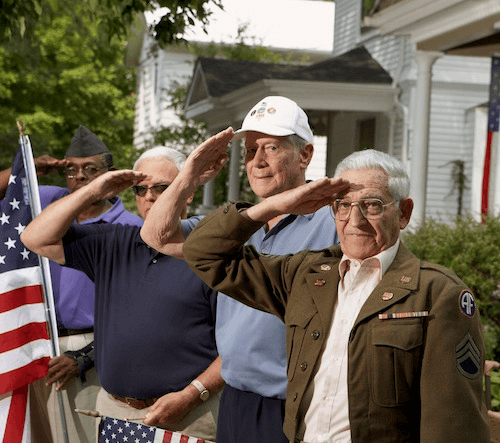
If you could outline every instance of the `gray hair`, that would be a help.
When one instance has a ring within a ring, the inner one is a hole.
[[[288,136],[287,137],[288,141],[293,145],[300,151],[308,142],[301,137],[296,134],[292,134]]]
[[[136,170],[138,166],[143,160],[151,158],[165,158],[173,162],[180,171],[186,161],[186,156],[182,153],[174,149],[159,145],[145,151],[136,161],[133,166],[133,170]]]
[[[338,164],[333,178],[338,178],[345,170],[374,169],[381,170],[387,174],[388,178],[388,185],[389,191],[395,200],[399,201],[408,198],[410,189],[410,180],[405,166],[401,161],[390,155],[383,152],[371,149],[359,151],[353,153],[344,159]]]

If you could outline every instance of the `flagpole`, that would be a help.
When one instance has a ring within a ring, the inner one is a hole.
[[[41,206],[36,172],[30,140],[28,136],[24,134],[25,128],[21,121],[17,121],[18,128],[20,133],[20,143],[22,151],[30,203],[32,218],[33,219],[39,215],[41,211]],[[50,331],[51,343],[51,357],[60,356],[59,340],[53,293],[52,280],[51,280],[49,260],[45,257],[39,255],[40,267],[42,274],[42,287],[45,295],[44,302]],[[62,396],[60,391],[56,391],[60,411],[63,437],[65,443],[69,443],[69,440]]]

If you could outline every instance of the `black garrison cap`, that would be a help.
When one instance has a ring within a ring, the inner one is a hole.
[[[81,124],[71,141],[70,145],[64,157],[87,157],[100,154],[111,153],[106,146],[98,136],[82,125]]]

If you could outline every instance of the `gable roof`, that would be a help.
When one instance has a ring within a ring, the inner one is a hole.
[[[324,115],[325,111],[341,110],[347,111],[388,112],[392,109],[397,91],[390,76],[364,47],[359,47],[341,55],[308,65],[252,62],[203,57],[197,59],[191,83],[189,87],[184,107],[186,117],[205,121],[209,127],[215,130],[241,121],[252,106],[263,97],[270,95],[282,95],[294,100],[311,115],[316,111]]]
[[[197,76],[202,76],[207,95],[213,97],[219,97],[264,79],[283,80],[297,80],[331,82],[362,83],[375,83],[388,84],[392,83],[392,78],[369,53],[364,47],[359,47],[341,55],[308,66],[287,64],[280,64],[202,57],[197,58],[194,77],[190,87],[190,92],[194,91],[195,83],[200,80]],[[195,103],[188,99],[189,104]]]

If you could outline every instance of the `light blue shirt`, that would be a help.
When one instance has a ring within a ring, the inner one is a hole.
[[[284,323],[273,315],[259,311],[242,304],[219,292],[217,304],[216,331],[216,341],[219,354],[222,358],[222,369],[221,374],[226,383],[236,389],[255,393],[265,397],[285,399],[287,382],[286,369],[287,362],[286,345],[286,329]],[[328,206],[322,208],[315,213],[303,216],[288,215],[268,232],[263,228],[252,235],[246,244],[253,245],[262,254],[282,255],[297,252],[304,249],[322,249],[338,242],[335,224]]]

